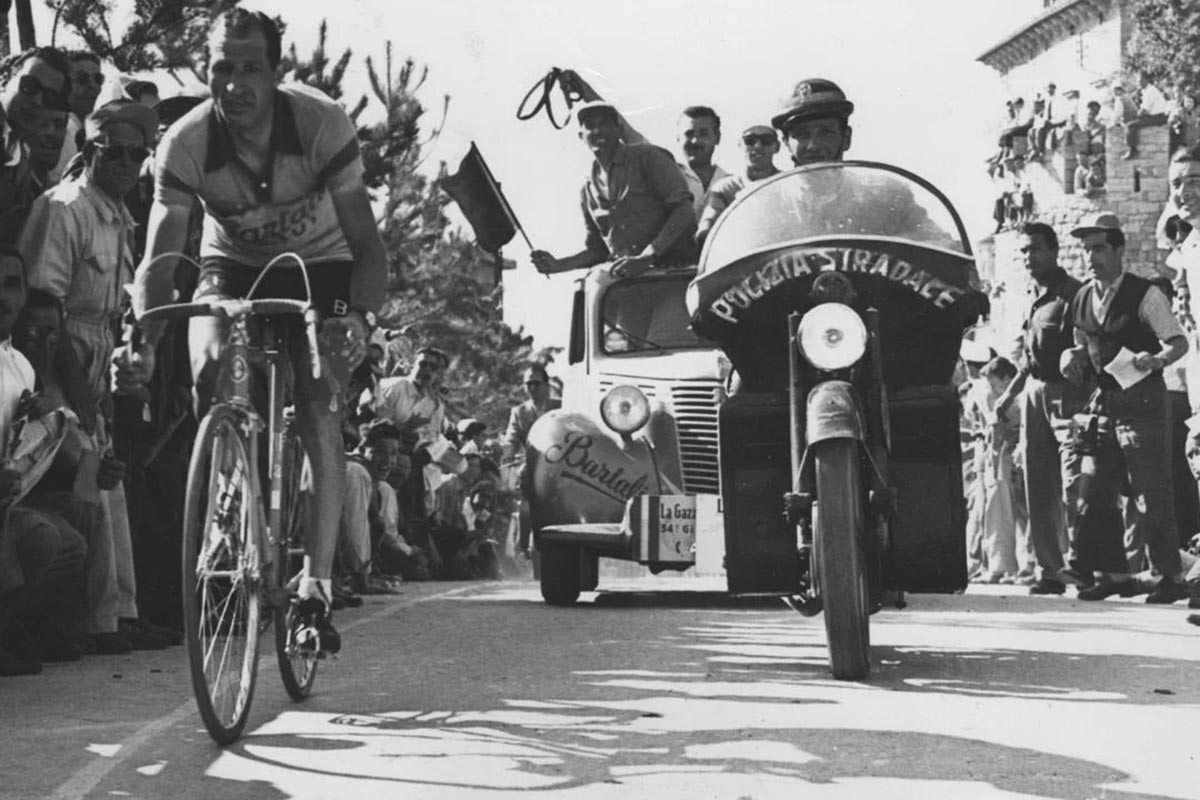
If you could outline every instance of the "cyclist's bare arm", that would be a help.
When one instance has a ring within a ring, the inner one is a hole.
[[[151,207],[148,223],[145,255],[135,274],[131,296],[134,316],[140,318],[147,309],[173,302],[175,287],[175,259],[163,259],[154,264],[154,258],[162,254],[182,252],[186,244],[190,218],[192,210],[191,206],[168,205],[156,200]],[[143,326],[144,345],[152,350],[162,335],[165,325],[165,321],[156,321]]]
[[[331,195],[333,205],[344,235],[351,250],[355,266],[351,277],[350,290],[351,305],[375,312],[379,310],[386,293],[388,273],[386,251],[380,235],[365,187],[359,181],[356,185]]]

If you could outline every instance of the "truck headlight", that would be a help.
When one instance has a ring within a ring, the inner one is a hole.
[[[805,358],[816,368],[829,371],[850,367],[865,354],[868,334],[864,323],[859,315],[851,308],[841,303],[824,303],[809,310],[802,318],[797,335],[797,344]]]
[[[649,419],[650,407],[648,399],[643,392],[633,386],[623,385],[612,388],[601,401],[600,410],[601,416],[606,425],[619,434],[624,435],[632,434],[644,426]]]

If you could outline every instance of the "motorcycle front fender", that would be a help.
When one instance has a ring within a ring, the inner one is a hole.
[[[832,439],[852,439],[865,442],[865,424],[858,399],[850,382],[839,380],[829,380],[816,385],[809,393],[807,400],[806,429],[806,446],[810,448],[820,442]]]

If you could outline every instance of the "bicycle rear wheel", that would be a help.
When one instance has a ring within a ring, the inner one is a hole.
[[[215,406],[202,421],[196,438],[189,471],[183,535],[183,590],[185,633],[192,684],[200,715],[211,737],[221,745],[236,741],[245,727],[256,681],[258,640],[260,633],[261,555],[257,528],[262,522],[253,475],[241,429],[243,415],[228,406]]]
[[[297,436],[289,431],[282,449],[281,480],[281,511],[282,523],[277,542],[275,556],[276,586],[285,586],[302,568],[304,549],[304,523],[308,502],[311,498],[311,472],[305,469],[306,462],[303,447]],[[288,695],[296,702],[305,699],[310,693],[316,674],[319,659],[313,651],[299,648],[296,643],[296,602],[292,601],[274,609],[275,646],[282,680]]]

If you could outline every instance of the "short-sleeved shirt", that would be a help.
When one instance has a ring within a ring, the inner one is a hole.
[[[687,184],[671,154],[662,148],[647,144],[620,145],[607,169],[594,162],[588,179],[581,190],[581,203],[587,231],[586,248],[609,258],[640,255],[651,242],[658,240],[657,253],[664,262],[695,263],[695,217]],[[691,224],[682,224],[677,231],[663,231],[673,209],[681,205],[687,206]]]
[[[718,165],[714,165],[714,173],[706,189],[702,180],[688,164],[677,162],[679,168],[685,179],[692,197],[692,203],[694,212],[699,219],[711,195],[720,180],[727,178],[731,175]]]
[[[30,287],[44,290],[63,302],[66,319],[103,324],[122,311],[125,284],[132,279],[134,271],[133,245],[134,221],[122,202],[109,197],[85,174],[76,179],[59,184],[40,196],[34,203],[18,244],[26,264]]]
[[[232,141],[211,100],[202,103],[172,126],[157,150],[156,200],[170,206],[192,207],[193,198],[199,197],[205,211],[204,228],[200,248],[201,257],[221,256],[249,266],[261,266],[284,250],[294,251],[307,261],[350,261],[351,251],[333,207],[332,196],[361,185],[363,169],[355,128],[344,111],[323,93],[298,83],[277,86],[269,155],[263,174],[255,174],[238,158]]]
[[[744,172],[736,175],[726,175],[719,181],[714,179],[706,196],[706,203],[700,215],[698,226],[701,231],[710,230],[720,215],[733,201],[741,191],[751,184],[770,175],[758,179],[752,179]],[[774,169],[771,175],[777,174],[780,170]]]

